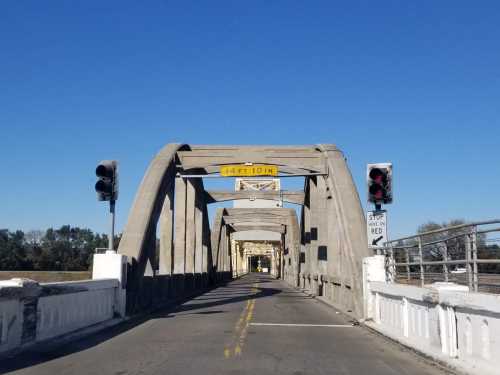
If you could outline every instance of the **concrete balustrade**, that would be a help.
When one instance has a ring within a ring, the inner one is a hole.
[[[450,283],[436,283],[420,287],[389,283],[385,279],[384,256],[375,256],[364,259],[363,266],[366,325],[391,338],[458,369],[474,374],[498,374],[498,366],[500,366],[500,343],[497,339],[500,335],[500,296],[473,292],[469,292],[468,287]]]
[[[20,279],[14,279],[6,282],[0,282],[0,354],[23,348],[50,339],[119,318],[123,307],[117,305],[117,292],[120,287],[119,281],[114,279],[90,280],[86,281],[39,284],[30,280]]]
[[[50,339],[59,338],[70,333],[74,333],[85,328],[99,329],[110,323],[120,321],[125,315],[125,299],[126,257],[112,252],[104,254],[98,254],[94,256],[93,280],[68,282],[44,283],[40,284],[32,280],[24,279],[14,279],[0,282],[0,354],[4,354],[19,350]]]
[[[106,280],[92,280],[81,282],[75,282],[43,284],[41,289],[46,291],[59,290],[64,290],[64,294],[51,295],[39,298],[37,309],[36,340],[40,341],[56,337],[112,319],[118,315],[119,308],[115,308],[115,295],[116,291],[119,287],[119,281],[112,279]]]

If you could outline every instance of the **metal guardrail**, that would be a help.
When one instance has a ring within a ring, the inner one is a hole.
[[[439,281],[451,281],[470,286],[470,290],[500,293],[500,220],[491,220],[444,228],[386,242],[383,250],[386,256],[386,268],[391,278],[396,282],[419,285]]]

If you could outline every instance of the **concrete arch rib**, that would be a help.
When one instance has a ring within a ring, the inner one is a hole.
[[[165,198],[169,190],[173,189],[175,181],[175,163],[176,153],[181,150],[188,150],[190,146],[183,144],[168,144],[157,154],[150,164],[144,176],[137,192],[118,248],[118,252],[127,256],[129,260],[129,265],[127,287],[127,305],[134,310],[140,296],[144,272],[148,258],[155,249],[156,243],[156,227]]]
[[[329,230],[328,244],[333,248],[337,247],[337,252],[341,257],[341,262],[336,258],[337,265],[333,265],[329,258],[328,265],[329,270],[328,275],[332,282],[340,281],[341,286],[345,291],[337,294],[341,296],[335,301],[347,309],[351,309],[356,316],[361,317],[363,312],[362,263],[362,258],[370,255],[367,244],[366,229],[366,222],[359,196],[346,161],[342,152],[332,145],[319,144],[318,149],[324,153],[327,162],[328,174],[326,178],[326,183],[328,203],[328,213],[327,217]]]
[[[136,195],[119,245],[118,252],[138,261],[145,255],[145,248],[148,242],[148,238],[153,231],[152,225],[156,225],[167,190],[172,188],[174,184],[175,174],[175,155],[177,151],[187,149],[188,145],[174,144],[168,144],[158,153],[150,164],[144,176]]]

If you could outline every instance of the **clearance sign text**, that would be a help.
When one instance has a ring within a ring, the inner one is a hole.
[[[220,167],[220,172],[221,176],[228,177],[240,177],[263,176],[278,176],[278,166],[274,165],[261,165],[257,164],[255,165],[224,165]]]

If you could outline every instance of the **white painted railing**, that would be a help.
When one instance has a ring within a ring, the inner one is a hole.
[[[93,280],[81,282],[69,283],[61,283],[43,284],[44,288],[51,287],[59,287],[80,289],[82,291],[71,293],[41,297],[38,302],[38,319],[36,335],[36,339],[39,341],[59,336],[76,330],[94,325],[112,319],[118,315],[115,305],[117,301],[115,297],[116,291],[119,286],[118,281],[113,279],[107,280]]]
[[[500,296],[470,292],[468,287],[451,283],[437,283],[420,287],[390,283],[385,280],[384,256],[375,256],[364,259],[365,323],[381,333],[447,364],[474,374],[499,374],[500,364]]]
[[[63,335],[120,317],[119,312],[121,308],[118,296],[120,285],[117,279],[92,280],[73,282],[40,284],[20,279],[14,279],[7,282],[0,282],[0,353],[9,351]]]
[[[46,340],[58,337],[90,327],[98,328],[125,316],[126,290],[126,257],[115,253],[111,252],[106,254],[95,254],[94,261],[93,280],[39,284],[31,280],[23,279],[14,279],[0,282],[0,354],[21,349]]]

